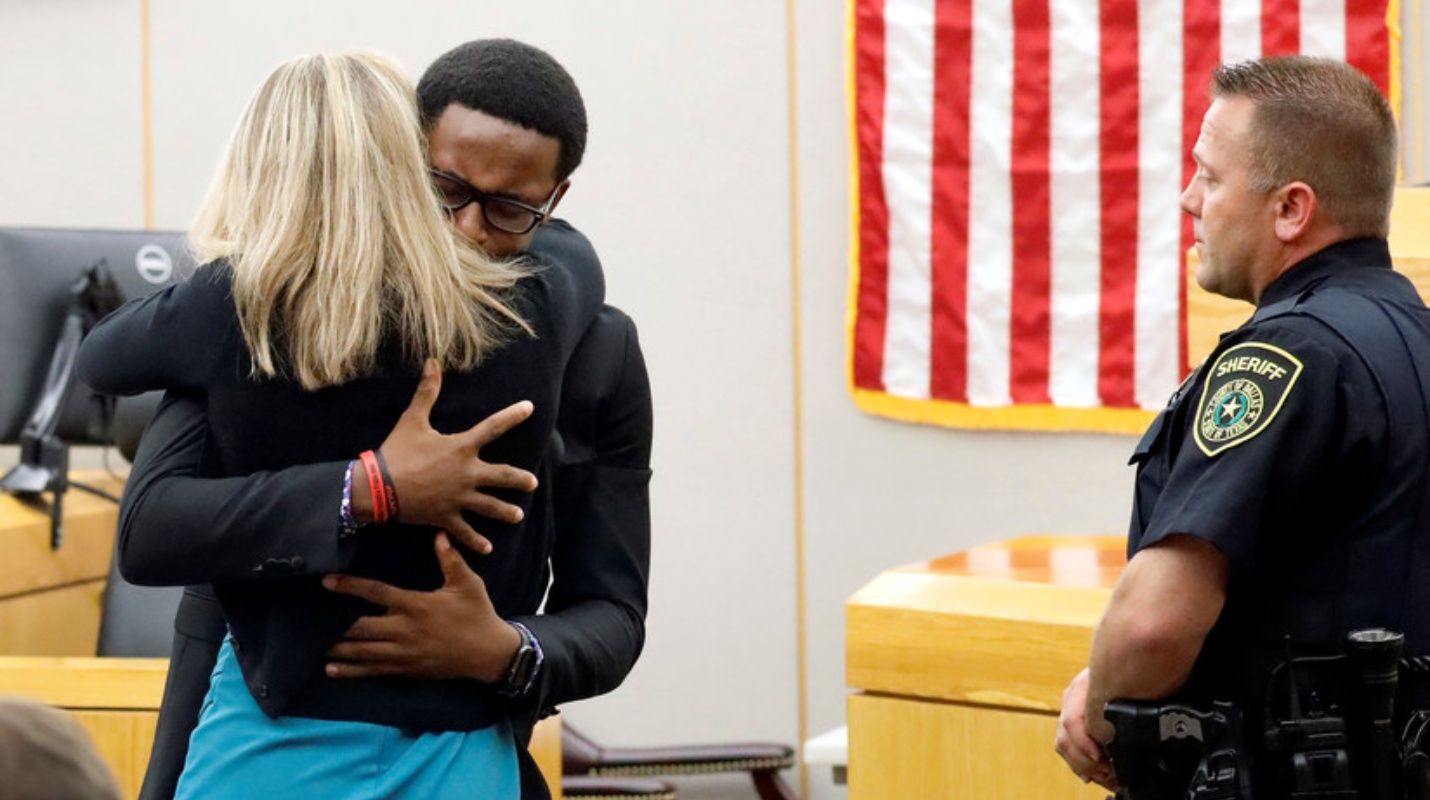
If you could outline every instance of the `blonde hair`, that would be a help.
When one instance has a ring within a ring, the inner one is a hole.
[[[525,274],[521,266],[493,261],[455,236],[430,184],[413,86],[399,66],[383,56],[359,53],[303,56],[280,66],[257,91],[240,121],[190,233],[190,245],[200,263],[224,258],[233,268],[233,298],[255,375],[271,376],[288,371],[307,391],[340,384],[373,371],[383,336],[398,334],[413,359],[436,358],[448,369],[470,369],[503,343],[511,327],[532,331],[502,297]]]

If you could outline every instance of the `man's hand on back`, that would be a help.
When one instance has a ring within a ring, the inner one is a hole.
[[[395,676],[418,679],[470,678],[489,683],[500,680],[522,643],[520,634],[497,615],[481,578],[470,568],[442,533],[435,538],[436,555],[444,575],[444,586],[433,592],[406,590],[373,580],[350,576],[327,576],[323,585],[331,591],[358,597],[388,609],[383,615],[359,618],[328,653],[327,675],[336,678]]]
[[[370,579],[336,574],[323,579],[328,590],[361,598],[387,609],[383,615],[359,618],[328,653],[327,675],[337,678],[396,676],[418,679],[471,678],[490,683],[500,679],[520,645],[521,635],[497,615],[482,580],[453,547],[447,535],[476,552],[489,553],[492,545],[465,521],[463,511],[514,524],[522,519],[521,509],[483,492],[482,488],[499,488],[530,492],[536,488],[536,476],[513,466],[488,463],[480,459],[480,450],[530,416],[533,405],[525,400],[494,413],[467,431],[446,436],[431,427],[430,416],[441,390],[441,372],[435,361],[428,361],[411,403],[380,447],[399,500],[399,521],[444,529],[435,538],[436,555],[444,576],[444,586],[432,592],[408,590]],[[364,482],[354,480],[354,511],[360,520],[371,519],[371,496]]]
[[[463,510],[500,521],[514,523],[522,520],[522,509],[482,491],[485,487],[531,492],[538,482],[534,474],[510,465],[490,464],[479,458],[481,449],[529,417],[534,407],[529,401],[518,402],[493,414],[465,432],[444,436],[430,425],[430,415],[441,390],[441,372],[435,361],[428,361],[411,403],[380,447],[398,497],[400,522],[434,526],[448,531],[460,544],[480,553],[490,553],[492,543],[464,521]],[[360,521],[371,519],[372,499],[364,481],[353,480],[353,511]]]

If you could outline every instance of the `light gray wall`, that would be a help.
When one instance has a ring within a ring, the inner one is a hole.
[[[0,0],[0,225],[134,228],[143,226],[142,113],[141,105],[140,22],[137,3],[116,3],[109,0],[67,0],[61,3],[32,3],[21,0]],[[83,468],[99,468],[103,462],[99,451],[75,453],[74,463]],[[18,460],[18,448],[0,446],[0,473]],[[5,376],[0,376],[0,392],[5,390]]]
[[[0,225],[134,227],[143,225],[142,192],[140,74],[140,20],[137,3],[117,3],[106,0],[70,0],[54,3],[32,3],[21,0],[0,0]]]
[[[1422,0],[1402,0],[1400,17],[1402,42],[1401,51],[1401,77],[1402,95],[1400,148],[1401,152],[1402,178],[1405,183],[1420,184],[1430,182],[1430,128],[1427,128],[1425,115],[1430,104],[1430,63],[1426,62],[1430,54],[1430,19],[1426,19]]]
[[[417,74],[440,50],[471,37],[510,35],[547,48],[575,74],[590,107],[591,144],[562,213],[593,237],[607,266],[610,297],[640,324],[657,403],[654,578],[647,652],[621,692],[567,708],[568,718],[609,744],[772,738],[794,742],[799,727],[795,572],[794,409],[802,407],[809,720],[811,734],[844,722],[843,600],[880,570],[1020,533],[1114,533],[1124,529],[1130,495],[1129,437],[956,432],[879,420],[854,410],[845,385],[848,204],[844,2],[797,0],[800,291],[803,393],[794,395],[785,5],[767,0],[701,3],[630,0],[528,4],[431,0],[395,7],[379,0],[233,3],[152,0],[154,164],[156,225],[186,226],[249,94],[277,62],[305,51],[366,47],[389,53]],[[0,223],[134,227],[143,223],[139,1],[81,0],[47,3],[0,1]],[[683,784],[682,797],[748,796],[740,782],[715,779]],[[843,796],[816,773],[814,797]]]

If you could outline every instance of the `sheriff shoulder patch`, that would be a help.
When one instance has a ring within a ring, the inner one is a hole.
[[[1266,343],[1248,342],[1233,346],[1220,354],[1207,373],[1197,418],[1193,423],[1195,440],[1199,448],[1209,457],[1249,441],[1271,425],[1303,370],[1302,362],[1284,349]]]

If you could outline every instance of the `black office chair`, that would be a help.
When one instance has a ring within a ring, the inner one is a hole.
[[[117,571],[117,557],[112,561],[107,584],[103,593],[97,656],[107,657],[169,658],[173,639],[175,614],[183,593],[183,587],[142,587],[127,583]]]
[[[563,785],[574,776],[625,777],[671,776],[744,772],[749,773],[760,800],[794,800],[797,796],[779,773],[795,764],[793,747],[776,743],[749,743],[643,748],[605,748],[583,735],[567,723],[562,730]]]
[[[175,613],[183,593],[183,587],[140,587],[125,581],[118,571],[118,550],[117,543],[102,601],[97,653],[100,657],[169,657],[173,638]],[[158,403],[158,395],[149,395],[119,405],[111,428],[115,445],[126,460],[132,460],[143,432]]]
[[[677,800],[676,790],[671,784],[658,780],[633,778],[614,778],[598,776],[563,776],[562,781],[563,797],[587,800]]]

